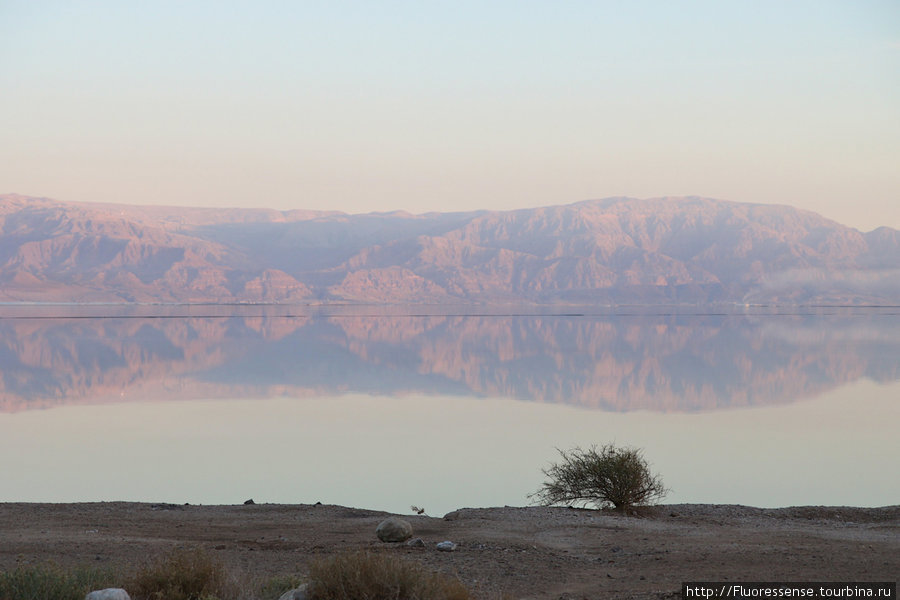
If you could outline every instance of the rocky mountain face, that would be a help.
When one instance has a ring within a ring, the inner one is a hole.
[[[900,232],[885,227],[865,234],[812,213],[788,207],[727,202],[700,198],[608,199],[541,208],[499,212],[409,214],[400,212],[358,215],[321,211],[279,211],[259,209],[201,209],[70,203],[13,195],[0,196],[0,302],[215,302],[312,303],[335,302],[384,303],[784,303],[896,303],[900,296]]]

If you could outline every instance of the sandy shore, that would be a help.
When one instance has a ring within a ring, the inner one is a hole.
[[[442,517],[404,515],[427,545],[423,548],[378,542],[373,531],[387,513],[329,505],[284,505],[192,506],[113,502],[76,504],[0,503],[0,569],[12,569],[17,563],[53,561],[63,565],[85,564],[130,567],[179,545],[203,546],[232,568],[257,576],[305,573],[310,561],[340,550],[362,549],[399,554],[459,577],[482,597],[498,597],[498,592],[517,598],[650,598],[678,596],[682,580],[761,581],[896,581],[900,568],[900,506],[876,508],[816,507],[765,509],[726,505],[669,505],[650,508],[637,518],[604,511],[544,507],[461,509]],[[455,541],[459,548],[453,553],[435,551],[434,544],[443,540]]]

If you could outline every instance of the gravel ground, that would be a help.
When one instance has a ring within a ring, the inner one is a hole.
[[[546,507],[461,509],[441,517],[402,515],[427,544],[422,548],[379,542],[373,532],[386,513],[331,505],[270,505],[204,506],[110,502],[104,503],[60,504],[0,503],[0,569],[11,569],[18,563],[90,564],[130,569],[177,546],[203,546],[234,570],[256,577],[305,573],[311,561],[338,551],[362,549],[400,555],[458,576],[482,598],[655,598],[679,596],[682,581],[896,581],[900,568],[900,508],[800,507],[769,509],[727,505],[666,505],[645,509],[638,515],[627,516],[610,511]],[[455,552],[437,552],[435,543],[448,539],[459,544]]]

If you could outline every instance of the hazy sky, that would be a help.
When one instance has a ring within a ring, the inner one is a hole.
[[[65,200],[209,206],[336,209],[345,211],[503,209],[565,203],[609,196],[701,195],[729,200],[792,204],[865,230],[884,224],[900,228],[900,3],[895,0],[821,0],[603,1],[302,2],[0,0],[0,190]]]

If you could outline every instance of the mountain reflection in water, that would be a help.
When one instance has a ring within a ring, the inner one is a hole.
[[[105,307],[6,307],[0,308],[0,411],[11,412],[66,404],[207,398],[258,398],[278,396],[330,396],[343,393],[393,395],[422,394],[503,397],[611,411],[701,411],[792,402],[865,378],[886,384],[900,379],[900,313],[893,309],[694,314],[648,310],[612,313],[558,310],[550,314],[441,314],[437,311],[374,311],[359,307],[342,311],[264,307],[208,307],[116,309]]]

